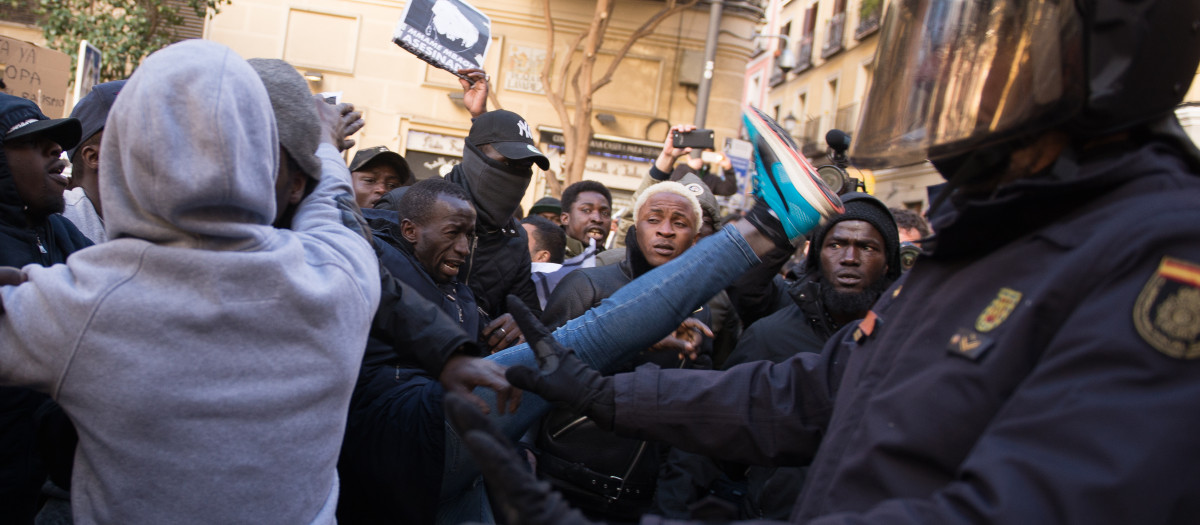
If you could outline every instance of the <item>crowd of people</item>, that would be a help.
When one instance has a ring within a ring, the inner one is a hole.
[[[1200,519],[1200,456],[1191,449],[1200,401],[1200,153],[1172,115],[1200,61],[1200,6],[1181,0],[1000,3],[982,12],[964,6],[957,18],[913,0],[896,2],[882,31],[881,58],[854,156],[865,165],[889,166],[930,158],[948,182],[931,190],[930,220],[865,193],[835,195],[822,185],[777,123],[750,108],[742,121],[754,151],[754,207],[725,216],[717,198],[737,189],[728,165],[704,166],[671,139],[695,126],[673,125],[623,217],[615,217],[612,190],[588,179],[519,209],[534,172],[552,167],[520,114],[487,107],[488,81],[482,70],[459,70],[471,124],[460,163],[444,176],[418,180],[401,155],[383,146],[362,147],[345,163],[363,121],[352,105],[315,98],[294,67],[278,59],[244,59],[220,44],[195,39],[150,55],[129,79],[97,85],[65,119],[49,119],[29,100],[0,93],[0,512],[6,523],[457,523],[560,524],[758,520],[808,523],[1193,523]],[[938,90],[928,80],[970,67],[998,89]],[[981,39],[999,51],[989,60],[956,52]],[[1062,54],[1031,64],[1013,59],[1028,47]],[[1011,40],[970,22],[985,15],[1012,31]]]

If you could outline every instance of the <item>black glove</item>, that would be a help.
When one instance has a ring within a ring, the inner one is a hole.
[[[505,523],[533,525],[588,525],[593,524],[565,502],[559,493],[553,491],[548,483],[538,481],[530,471],[528,463],[518,455],[514,446],[492,422],[478,410],[472,401],[459,393],[450,392],[445,395],[443,402],[448,420],[462,438],[465,445],[475,459],[483,474],[488,493],[494,506],[503,514]]]
[[[537,359],[540,371],[521,366],[510,367],[505,374],[509,383],[521,389],[534,393],[551,402],[586,415],[604,430],[612,430],[615,412],[615,395],[612,378],[602,375],[579,360],[572,350],[564,348],[554,340],[549,331],[529,310],[519,298],[508,295],[508,309],[520,327]]]
[[[745,218],[760,232],[774,243],[776,247],[789,253],[793,252],[795,247],[789,238],[779,218],[775,216],[764,200],[757,200],[751,209],[746,213]]]

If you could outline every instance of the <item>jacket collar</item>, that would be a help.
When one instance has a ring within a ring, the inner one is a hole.
[[[630,226],[627,231],[626,236],[626,257],[620,264],[621,269],[630,279],[634,279],[648,272],[654,268],[645,258],[637,241],[636,230],[636,226]]]

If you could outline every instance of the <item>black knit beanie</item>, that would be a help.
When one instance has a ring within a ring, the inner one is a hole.
[[[845,208],[845,213],[835,216],[812,237],[805,265],[806,273],[811,273],[817,270],[820,264],[820,248],[827,233],[839,222],[849,220],[859,220],[870,223],[884,238],[888,269],[886,275],[889,280],[895,280],[900,276],[902,271],[899,255],[898,229],[894,217],[883,203],[869,194],[857,192],[851,192],[840,196]]]

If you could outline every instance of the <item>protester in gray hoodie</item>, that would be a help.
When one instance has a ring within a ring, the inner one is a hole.
[[[269,99],[256,73],[229,48],[207,41],[186,41],[157,52],[144,61],[122,92],[107,124],[100,160],[108,242],[75,254],[66,265],[22,269],[24,284],[0,287],[4,315],[0,319],[0,383],[33,387],[53,395],[71,417],[80,433],[71,492],[75,523],[333,523],[339,484],[335,469],[349,399],[379,294],[379,269],[372,249],[361,235],[348,172],[329,135],[320,146],[321,178],[315,190],[298,206],[289,231],[270,227],[275,214],[274,184],[280,170],[277,132]],[[326,112],[324,122],[339,118]]]

